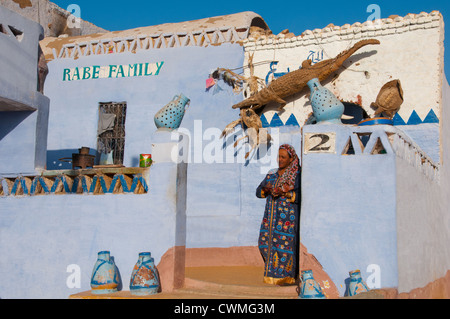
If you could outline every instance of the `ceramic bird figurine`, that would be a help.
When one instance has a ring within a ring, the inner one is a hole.
[[[394,80],[385,84],[381,89],[377,97],[376,102],[372,103],[371,106],[372,108],[376,109],[375,115],[377,116],[382,113],[391,118],[398,112],[404,100],[403,97],[403,91],[400,80]]]

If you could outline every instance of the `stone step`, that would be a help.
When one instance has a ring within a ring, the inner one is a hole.
[[[115,293],[100,295],[93,294],[91,291],[88,291],[70,296],[71,299],[255,299],[276,299],[287,300],[298,299],[300,288],[296,285],[282,286],[266,284],[263,281],[264,268],[259,266],[243,266],[221,267],[213,266],[211,267],[187,267],[185,270],[185,283],[184,287],[171,292],[163,292],[158,294],[146,296],[139,296],[131,295],[129,291],[120,291]],[[351,297],[341,297],[338,299],[390,299],[392,294],[389,290],[372,290],[372,291]]]
[[[264,271],[263,267],[251,266],[236,266],[232,267],[190,267],[186,268],[186,272],[185,287],[177,291],[179,292],[196,294],[226,298],[266,299],[297,299],[299,294],[298,285],[281,286],[266,284],[263,281],[263,275]]]

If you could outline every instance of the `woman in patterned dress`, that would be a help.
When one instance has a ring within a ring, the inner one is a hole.
[[[300,184],[301,178],[301,168],[299,163],[299,159],[294,149],[291,145],[285,144],[279,147],[278,162],[280,167],[269,172],[257,189],[256,194],[257,198],[266,198],[266,204],[259,237],[259,248],[265,264],[264,275],[264,282],[278,285],[295,284],[298,277],[299,223],[299,214],[301,198]]]

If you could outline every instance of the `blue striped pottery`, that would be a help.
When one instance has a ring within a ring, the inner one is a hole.
[[[359,123],[358,126],[362,126],[377,125],[393,125],[393,120],[389,118],[381,117],[377,118],[368,119],[364,120]]]
[[[364,292],[368,292],[369,290],[368,286],[366,284],[363,280],[361,276],[360,270],[357,270],[349,272],[350,278],[350,283],[349,283],[347,295],[349,296],[353,296]]]
[[[131,275],[130,284],[130,290],[131,294],[136,295],[149,295],[158,293],[160,286],[159,280],[158,276],[157,271],[154,265],[154,260],[151,256],[151,252],[141,252],[139,256],[138,260],[134,267]]]
[[[319,79],[315,78],[310,80],[307,84],[311,91],[310,98],[311,103],[314,117],[317,121],[317,123],[324,122],[334,123],[341,124],[341,118],[344,112],[345,108],[343,104],[331,91],[324,87],[320,84]]]
[[[299,299],[327,299],[320,286],[314,279],[312,270],[304,270],[306,271],[302,271],[302,278],[301,291],[299,297]]]
[[[98,257],[93,269],[90,283],[93,293],[98,294],[112,293],[117,291],[117,288],[119,284],[118,273],[115,265],[111,257],[109,251],[98,251]]]
[[[179,95],[174,96],[171,102],[170,102],[155,114],[154,119],[155,124],[157,128],[178,129],[184,116],[187,107],[190,101],[187,97],[180,93]]]

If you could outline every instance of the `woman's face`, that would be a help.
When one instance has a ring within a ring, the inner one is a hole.
[[[278,158],[279,168],[281,169],[283,169],[287,168],[290,164],[292,162],[293,158],[291,158],[288,152],[284,149],[280,149],[279,151]]]

